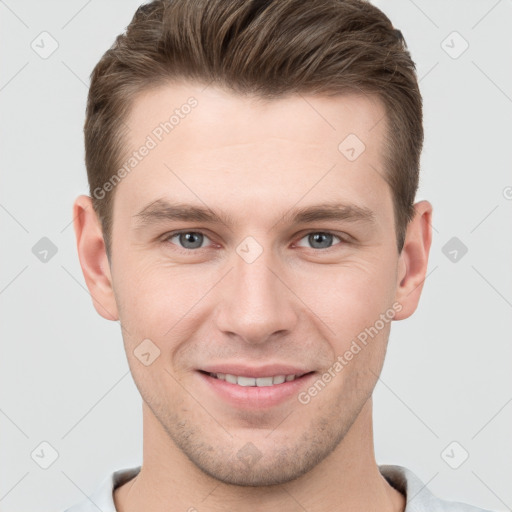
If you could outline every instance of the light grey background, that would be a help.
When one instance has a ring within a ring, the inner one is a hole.
[[[90,494],[110,472],[142,462],[142,427],[140,397],[129,372],[118,324],[97,316],[85,286],[76,253],[71,214],[74,197],[87,192],[82,133],[89,76],[96,62],[130,21],[139,0],[7,1],[0,1],[0,109],[1,149],[0,228],[2,235],[0,275],[1,338],[0,383],[0,511],[60,511]],[[434,205],[434,236],[427,279],[418,311],[410,319],[393,324],[386,364],[375,392],[375,438],[378,463],[402,464],[415,471],[435,494],[498,511],[512,508],[512,374],[511,370],[512,285],[512,69],[512,0],[375,1],[402,31],[416,63],[424,100],[426,137],[419,199],[429,199]],[[31,250],[42,237],[50,238],[58,252],[44,264]],[[455,236],[469,249],[454,263],[441,250]],[[52,459],[46,441],[59,455],[47,470],[38,465]],[[59,46],[47,59],[39,55],[50,50],[53,37]],[[466,450],[470,457],[457,469],[449,468],[460,460]]]

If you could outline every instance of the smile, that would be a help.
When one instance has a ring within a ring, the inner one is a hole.
[[[265,377],[253,377],[239,376],[230,374],[218,373],[208,373],[211,377],[241,386],[247,387],[251,386],[264,387],[272,386],[281,384],[285,382],[291,382],[302,375],[280,375]]]

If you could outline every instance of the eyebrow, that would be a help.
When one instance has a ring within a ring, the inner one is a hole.
[[[164,221],[203,222],[213,224],[235,225],[234,219],[231,215],[224,213],[218,213],[207,207],[178,202],[171,203],[164,199],[159,199],[148,204],[134,216],[137,223],[137,229]],[[293,224],[306,224],[324,220],[358,222],[374,224],[376,219],[373,211],[366,207],[353,204],[336,203],[324,203],[290,210],[282,216],[280,220],[273,225],[289,222]]]

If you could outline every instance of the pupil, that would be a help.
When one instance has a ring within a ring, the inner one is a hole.
[[[332,235],[325,233],[317,233],[309,236],[312,237],[313,242],[312,245],[314,246],[315,243],[320,242],[320,246],[321,244],[324,249],[326,244],[322,245],[322,238],[324,239],[324,243],[325,241],[329,242],[332,237]]]
[[[195,233],[192,232],[188,233],[182,233],[181,235],[182,239],[181,241],[185,247],[190,248],[197,248],[201,246],[202,240],[203,239],[199,238],[203,236],[199,233]],[[196,239],[195,245],[194,242],[193,238],[197,238]],[[190,247],[188,244],[191,243],[193,247]],[[199,240],[199,243],[197,243],[197,240]],[[184,238],[184,243],[183,241]]]

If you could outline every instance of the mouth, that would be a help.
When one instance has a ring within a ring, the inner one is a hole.
[[[252,377],[242,376],[224,373],[207,372],[200,369],[200,372],[213,378],[243,387],[267,387],[276,386],[299,379],[306,375],[314,372],[301,373],[301,374],[278,375],[261,377]]]
[[[274,374],[267,369],[263,372],[267,375],[259,375],[258,371],[242,371],[247,375],[237,375],[233,373],[225,373],[200,370],[195,373],[199,376],[204,395],[210,397],[216,404],[218,399],[223,403],[228,404],[236,410],[253,411],[267,410],[287,403],[292,404],[302,389],[310,385],[315,378],[317,372],[313,371],[302,373],[296,369],[296,373],[280,372]]]

